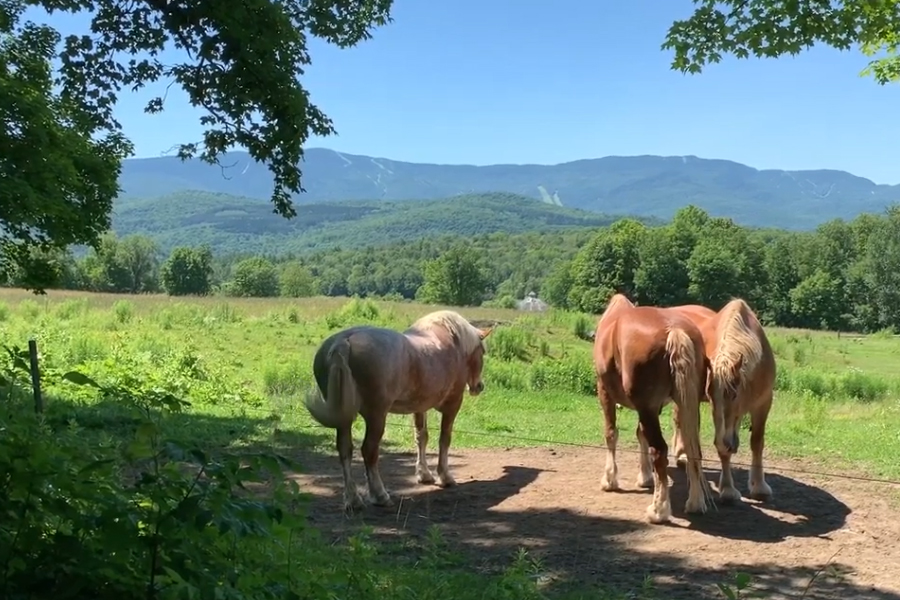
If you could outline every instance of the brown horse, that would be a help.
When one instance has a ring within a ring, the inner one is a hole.
[[[374,505],[389,506],[392,501],[382,482],[378,467],[379,448],[385,429],[387,414],[413,414],[417,451],[416,471],[418,483],[430,484],[435,481],[426,461],[427,442],[426,411],[433,408],[442,414],[437,473],[443,487],[456,484],[447,465],[454,421],[460,409],[466,386],[473,397],[485,389],[481,377],[485,348],[483,342],[492,329],[478,329],[456,312],[443,310],[425,315],[404,332],[370,326],[356,326],[337,332],[323,341],[314,358],[313,369],[318,389],[312,390],[306,400],[307,409],[315,420],[327,427],[336,429],[337,447],[343,473],[345,511],[363,507],[363,501],[356,489],[350,470],[353,448],[351,427],[358,413],[364,417],[366,428],[361,450],[365,466],[369,495]]]
[[[719,487],[721,500],[738,501],[742,496],[734,485],[731,469],[731,456],[738,451],[740,423],[745,414],[750,414],[750,441],[752,457],[748,488],[751,498],[764,500],[772,498],[772,490],[765,480],[762,460],[767,419],[772,405],[776,374],[776,364],[774,353],[758,318],[746,302],[738,298],[730,301],[717,313],[699,323],[710,365],[707,390],[707,397],[711,401],[715,433],[715,445],[722,464]]]
[[[689,493],[685,508],[685,513],[705,513],[712,493],[702,471],[699,426],[700,395],[705,387],[707,367],[703,349],[703,338],[695,325],[683,315],[655,307],[636,307],[622,294],[615,294],[611,299],[597,326],[593,350],[599,402],[604,416],[607,450],[606,469],[600,485],[606,492],[618,489],[616,457],[618,430],[616,426],[616,403],[637,411],[639,423],[636,433],[642,449],[642,457],[638,483],[640,487],[654,486],[654,498],[647,510],[649,520],[654,523],[667,522],[671,516],[667,469],[668,465],[667,448],[660,426],[659,415],[663,406],[673,398],[682,414],[681,430],[688,449],[688,465]],[[650,474],[650,458],[654,469]]]
[[[716,315],[716,311],[701,305],[680,305],[682,306],[667,307],[663,310],[672,311],[682,314],[690,319],[703,332],[702,327],[703,323]],[[685,467],[687,460],[687,456],[685,452],[683,441],[680,434],[680,418],[677,404],[674,404],[672,413],[674,428],[674,432],[672,442],[673,454],[676,458],[676,464],[680,467]],[[709,402],[704,389],[700,399],[703,402]]]

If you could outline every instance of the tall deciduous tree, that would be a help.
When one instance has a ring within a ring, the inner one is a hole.
[[[817,44],[823,44],[841,50],[857,47],[868,56],[885,55],[871,61],[862,74],[873,76],[877,82],[883,84],[900,79],[900,1],[896,0],[734,0],[694,0],[695,10],[689,18],[676,21],[669,29],[662,48],[674,50],[672,67],[683,72],[698,73],[708,64],[719,62],[724,55],[730,54],[739,58],[756,57],[776,57],[788,54],[795,55]]]
[[[167,294],[174,296],[197,295],[206,295],[210,292],[213,270],[211,250],[207,247],[192,248],[188,247],[179,247],[174,249],[160,270],[161,283]]]
[[[482,301],[487,287],[487,278],[476,253],[462,244],[451,248],[436,259],[427,262],[424,267],[424,283],[416,295],[422,302],[445,304],[455,306],[479,305]]]
[[[1,0],[0,5],[0,119],[5,124],[0,134],[0,274],[24,262],[32,247],[64,247],[74,244],[96,244],[108,225],[122,160],[133,150],[113,113],[120,93],[160,81],[175,83],[185,91],[191,104],[206,110],[201,122],[206,128],[201,144],[187,139],[177,153],[183,158],[195,156],[213,164],[230,148],[245,148],[252,158],[267,165],[275,180],[271,198],[276,213],[289,218],[296,213],[290,198],[302,191],[300,166],[304,145],[310,135],[327,136],[336,132],[330,119],[314,104],[299,80],[310,61],[306,43],[311,35],[345,48],[370,37],[372,28],[389,22],[392,0],[217,0],[147,0],[123,3],[117,0]],[[58,53],[59,33],[51,27],[21,20],[26,8],[34,6],[53,12],[91,12],[90,31],[66,37]],[[183,52],[188,60],[164,64],[159,53],[173,47]],[[164,109],[164,97],[151,99],[145,111],[153,114]],[[61,58],[59,76],[55,78],[50,61]]]

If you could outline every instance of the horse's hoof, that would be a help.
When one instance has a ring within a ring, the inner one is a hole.
[[[611,480],[604,476],[601,481],[601,490],[608,492],[617,491],[620,489],[617,481],[614,479]]]
[[[652,475],[646,478],[642,475],[638,475],[636,482],[636,486],[641,489],[652,489],[654,486],[654,480]]]
[[[648,521],[654,524],[660,524],[668,522],[671,518],[672,514],[670,505],[666,503],[658,505],[654,503],[649,506],[648,507],[646,512]]]
[[[344,511],[346,515],[351,515],[355,512],[364,508],[365,507],[365,503],[362,497],[357,493],[349,497],[346,497],[344,501]]]
[[[677,454],[676,463],[676,467],[682,470],[685,470],[688,462],[686,454]]]
[[[435,483],[435,479],[433,475],[430,471],[421,471],[417,473],[417,482],[421,484],[426,484],[426,485]]]
[[[440,476],[440,487],[446,488],[455,487],[457,484],[455,480],[452,476],[448,475]]]
[[[685,514],[696,514],[700,515],[706,513],[708,508],[706,501],[702,497],[698,499],[690,499],[690,498],[686,501],[684,510]]]
[[[771,501],[773,497],[773,493],[770,486],[764,481],[755,485],[751,485],[749,490],[750,498],[760,501]]]
[[[388,507],[393,506],[393,501],[389,494],[385,493],[386,494],[374,496],[372,499],[372,505],[380,507]]]
[[[729,505],[737,503],[741,501],[742,497],[741,493],[736,488],[732,487],[727,487],[720,490],[719,498],[722,504]]]

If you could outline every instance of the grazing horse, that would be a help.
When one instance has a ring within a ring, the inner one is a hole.
[[[702,324],[712,317],[716,315],[715,311],[704,306],[700,305],[683,305],[674,307],[666,307],[664,310],[677,312],[689,318],[703,333]],[[672,413],[674,428],[674,432],[672,441],[673,453],[676,458],[676,464],[680,467],[685,467],[687,459],[680,433],[680,417],[677,404],[674,404]],[[709,402],[704,389],[700,398],[701,402]]]
[[[350,467],[353,450],[351,426],[359,413],[365,420],[365,434],[361,449],[370,497],[374,505],[389,506],[392,501],[382,482],[378,467],[379,448],[385,429],[387,414],[413,414],[417,451],[416,471],[418,483],[429,484],[436,482],[426,462],[427,441],[426,412],[434,407],[442,414],[437,472],[442,486],[448,487],[456,484],[448,468],[448,456],[454,421],[460,409],[466,386],[473,397],[483,392],[482,372],[485,349],[483,341],[492,330],[476,328],[457,312],[441,310],[423,316],[404,332],[370,326],[356,326],[335,333],[322,342],[314,357],[313,368],[318,389],[312,389],[306,400],[306,407],[314,419],[324,426],[336,429],[336,442],[343,473],[345,510],[351,511],[364,505],[352,479]]]
[[[722,467],[719,484],[720,498],[727,502],[740,500],[741,495],[734,485],[731,469],[731,456],[738,451],[740,423],[745,414],[750,414],[750,440],[752,459],[748,485],[751,498],[763,500],[772,498],[772,490],[764,479],[763,454],[766,424],[772,404],[776,373],[776,363],[773,351],[761,324],[749,305],[740,298],[729,301],[719,312],[699,323],[706,347],[706,355],[710,365],[706,395],[711,402],[715,432],[715,445],[720,457]]]
[[[621,294],[614,294],[597,325],[593,353],[599,402],[604,416],[607,453],[605,472],[601,482],[602,489],[609,491],[618,489],[616,458],[618,431],[616,424],[616,403],[637,411],[639,423],[636,433],[642,449],[638,486],[655,488],[653,500],[647,511],[648,519],[655,524],[669,521],[672,513],[668,487],[668,468],[667,446],[660,427],[659,415],[663,406],[673,399],[682,413],[681,430],[688,449],[688,468],[689,490],[685,513],[706,513],[711,490],[702,470],[699,425],[700,395],[705,387],[707,367],[701,333],[689,319],[677,313],[654,307],[637,307]]]

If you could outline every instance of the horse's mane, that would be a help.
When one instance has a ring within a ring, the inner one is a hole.
[[[465,354],[469,354],[476,350],[483,342],[478,330],[461,315],[453,311],[447,310],[440,310],[425,315],[416,321],[410,328],[422,331],[430,329],[436,326],[442,327],[448,331],[458,343]]]
[[[737,385],[749,384],[749,376],[762,358],[763,352],[762,344],[759,338],[752,329],[746,317],[753,312],[743,299],[734,298],[721,309],[717,326],[717,338],[716,355],[713,362],[713,373],[737,364],[741,364],[741,373]]]
[[[609,300],[606,308],[603,314],[605,315],[610,313],[614,310],[621,307],[634,307],[634,305],[624,294],[616,293]]]

